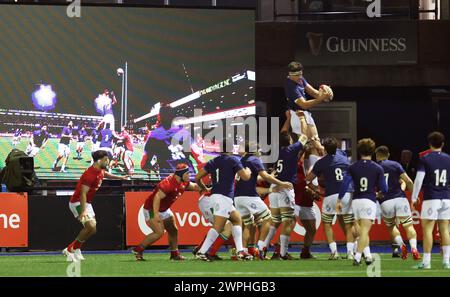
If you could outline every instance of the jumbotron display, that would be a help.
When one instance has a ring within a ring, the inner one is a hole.
[[[111,157],[110,170],[116,174],[128,174],[135,178],[161,179],[171,172],[178,162],[188,163],[194,171],[214,155],[220,145],[220,140],[204,138],[208,130],[216,126],[215,122],[225,119],[243,118],[255,114],[254,29],[254,11],[116,7],[81,6],[81,18],[67,16],[66,6],[2,5],[0,12],[0,71],[2,75],[0,82],[0,167],[5,166],[4,161],[11,150],[15,147],[34,157],[35,171],[41,179],[76,179],[91,164],[91,151],[107,150]],[[190,140],[189,152],[182,150],[182,143]],[[172,137],[178,137],[180,142],[174,145]],[[235,143],[239,144],[240,136],[236,135]],[[174,122],[175,116],[184,118]]]

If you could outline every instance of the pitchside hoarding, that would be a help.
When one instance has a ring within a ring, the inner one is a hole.
[[[28,197],[26,193],[0,193],[0,247],[28,247]]]
[[[311,66],[390,65],[409,65],[417,63],[417,23],[408,21],[397,21],[393,22],[387,21],[380,22],[376,21],[364,21],[366,22],[314,23],[298,23],[296,31],[297,44],[295,58],[304,65]]]
[[[178,245],[196,245],[200,243],[210,228],[210,224],[203,218],[198,206],[198,202],[199,196],[198,192],[186,192],[172,205],[171,209],[174,214],[175,220],[178,227]],[[150,192],[125,192],[126,220],[126,246],[132,246],[140,244],[146,235],[150,234],[152,231],[145,222],[143,210],[145,199],[149,196]],[[370,237],[371,241],[390,241],[390,237],[387,228],[382,220],[378,209],[376,219],[370,233]],[[315,237],[315,241],[324,242],[326,239],[321,220],[322,201],[315,201],[314,206],[316,217],[316,226],[317,232]],[[290,242],[304,242],[305,229],[297,223],[291,235]],[[422,229],[419,218],[419,211],[415,211],[413,214],[414,225],[418,235],[418,239],[422,240]],[[337,224],[334,228],[336,241],[345,241],[345,235],[339,227],[337,222],[332,222]],[[168,244],[168,237],[166,232],[162,238],[157,241],[153,244],[155,246]],[[274,236],[273,244],[277,240],[278,236]],[[403,229],[400,228],[403,236],[405,235]],[[264,200],[268,205],[268,199]]]

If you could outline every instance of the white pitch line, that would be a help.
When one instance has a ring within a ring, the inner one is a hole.
[[[232,275],[267,275],[271,276],[284,275],[291,275],[295,276],[297,275],[301,276],[312,275],[325,275],[348,274],[354,274],[360,272],[364,274],[366,270],[357,270],[353,271],[336,271],[332,272],[316,271],[300,271],[278,272],[209,272],[186,272],[164,271],[157,271],[156,274],[180,275],[183,276],[196,275],[194,276],[211,275],[225,275],[223,274]],[[417,273],[418,270],[412,267],[411,270],[385,270],[381,269],[381,274],[388,273]],[[425,270],[419,271],[423,273],[438,272],[446,272],[450,274],[449,270],[439,269],[431,270]]]

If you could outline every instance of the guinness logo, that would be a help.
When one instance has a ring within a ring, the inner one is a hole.
[[[323,33],[321,33],[307,32],[306,37],[307,38],[308,38],[309,43],[310,51],[314,56],[318,56],[321,50],[323,42]]]

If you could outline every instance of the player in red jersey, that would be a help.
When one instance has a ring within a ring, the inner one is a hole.
[[[84,242],[96,233],[96,223],[95,214],[91,204],[95,193],[100,187],[104,178],[119,179],[126,180],[129,176],[116,176],[105,171],[109,163],[108,152],[101,150],[97,151],[92,153],[93,163],[81,176],[77,184],[75,191],[70,200],[69,207],[75,218],[76,218],[82,223],[84,227],[79,233],[75,240],[71,243],[63,250],[63,254],[67,256],[67,261],[71,261],[75,262],[85,260],[81,253],[81,247]]]
[[[117,138],[123,141],[125,149],[121,156],[125,166],[127,173],[127,174],[132,175],[134,172],[134,163],[131,157],[133,153],[134,150],[132,138],[133,136],[126,130],[126,126],[123,126],[121,132],[118,136]]]
[[[166,230],[169,236],[169,243],[171,251],[170,260],[184,260],[185,258],[178,252],[178,230],[170,207],[186,190],[197,191],[201,189],[194,183],[190,183],[189,172],[189,168],[187,164],[181,163],[176,166],[176,173],[170,175],[159,183],[144,203],[144,215],[148,225],[153,231],[143,240],[141,244],[133,248],[132,251],[138,261],[144,261],[143,254],[146,247],[152,244],[161,238]]]
[[[316,232],[316,213],[313,206],[314,200],[320,199],[320,194],[315,187],[311,184],[307,186],[303,161],[299,160],[297,170],[297,177],[298,181],[294,188],[295,194],[295,215],[298,222],[302,224],[305,229],[304,245],[300,255],[300,259],[311,259],[316,258],[311,254],[310,249],[313,243]]]

